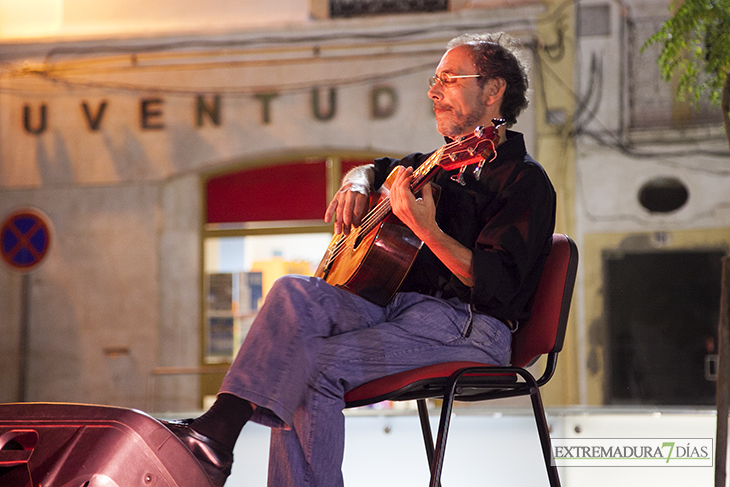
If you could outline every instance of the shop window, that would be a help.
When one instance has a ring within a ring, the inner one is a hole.
[[[229,362],[234,357],[274,280],[286,274],[313,275],[332,237],[331,225],[325,224],[323,220],[329,194],[336,190],[340,180],[332,175],[342,174],[355,166],[372,162],[368,160],[348,160],[318,159],[313,161],[284,163],[277,165],[247,169],[211,177],[205,182],[206,206],[206,224],[204,234],[203,330],[204,364]],[[332,164],[338,164],[337,171],[333,170]]]
[[[288,274],[312,275],[320,261],[331,238],[331,232],[313,232],[276,235],[254,235],[239,237],[213,237],[205,239],[205,344],[205,363],[216,363],[230,361],[237,351],[273,282],[279,277]]]

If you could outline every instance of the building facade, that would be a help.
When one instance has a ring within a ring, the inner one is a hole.
[[[378,156],[432,151],[444,143],[436,131],[426,85],[449,39],[464,32],[506,31],[523,42],[531,65],[532,101],[515,129],[526,133],[529,151],[547,168],[559,194],[558,230],[584,241],[576,231],[574,137],[569,129],[574,109],[575,14],[571,4],[559,2],[407,2],[406,11],[385,11],[388,2],[170,2],[161,0],[110,5],[98,2],[55,0],[4,8],[0,32],[0,216],[5,220],[19,209],[34,208],[51,229],[47,255],[29,272],[6,264],[0,272],[0,401],[61,401],[106,404],[157,410],[188,410],[201,407],[204,396],[215,391],[216,372],[229,360],[272,276],[311,269],[312,254],[322,255],[332,230],[320,218],[344,170]],[[571,326],[557,383],[545,392],[549,403],[572,404],[581,399],[579,326]]]
[[[673,84],[662,81],[656,61],[661,46],[644,44],[670,16],[669,2],[643,0],[608,2],[582,0],[577,9],[576,100],[573,127],[576,137],[576,230],[582,253],[578,292],[577,327],[580,403],[594,405],[714,405],[720,290],[720,264],[730,245],[730,155],[719,108],[703,101],[697,107],[678,98]]]

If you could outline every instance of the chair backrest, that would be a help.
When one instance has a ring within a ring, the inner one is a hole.
[[[525,367],[541,355],[552,352],[557,353],[562,349],[577,270],[578,260],[578,253],[576,245],[568,236],[561,234],[553,234],[552,247],[533,299],[531,318],[524,323],[520,323],[518,329],[513,336],[512,353],[512,366]]]

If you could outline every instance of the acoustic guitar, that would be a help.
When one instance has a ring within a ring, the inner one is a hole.
[[[396,169],[388,177],[377,195],[373,195],[373,205],[363,219],[360,226],[353,228],[348,235],[338,234],[333,237],[314,275],[323,279],[330,284],[343,288],[379,305],[383,306],[389,302],[400,286],[423,243],[419,238],[392,213],[388,190],[395,178]],[[477,164],[473,174],[478,179],[484,164],[492,161],[496,156],[496,147],[499,142],[498,127],[505,122],[501,119],[494,119],[492,128],[477,127],[474,133],[444,145],[413,171],[410,188],[415,195],[441,169],[448,171],[460,169],[451,179],[464,184],[463,175],[468,165]]]

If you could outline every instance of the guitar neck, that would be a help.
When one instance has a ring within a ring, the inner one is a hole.
[[[443,145],[440,149],[435,152],[417,168],[413,172],[410,188],[413,193],[417,193],[428,181],[434,177],[440,167],[439,163],[445,148]]]
[[[462,174],[467,165],[478,162],[478,167],[475,173],[477,179],[483,164],[496,157],[496,145],[500,139],[496,130],[505,120],[493,119],[493,126],[487,129],[479,126],[473,134],[447,144],[437,150],[413,171],[409,189],[415,194],[442,168],[449,170],[459,168],[458,178],[451,178],[463,184]],[[387,195],[364,217],[357,233],[361,235],[367,234],[379,225],[392,211],[390,199]]]
[[[411,179],[410,188],[413,193],[417,193],[437,172],[440,167],[439,162],[445,147],[441,147],[417,168],[415,169]],[[380,200],[376,206],[364,217],[359,233],[363,234],[367,234],[381,223],[386,218],[391,214],[392,208],[389,195]]]

